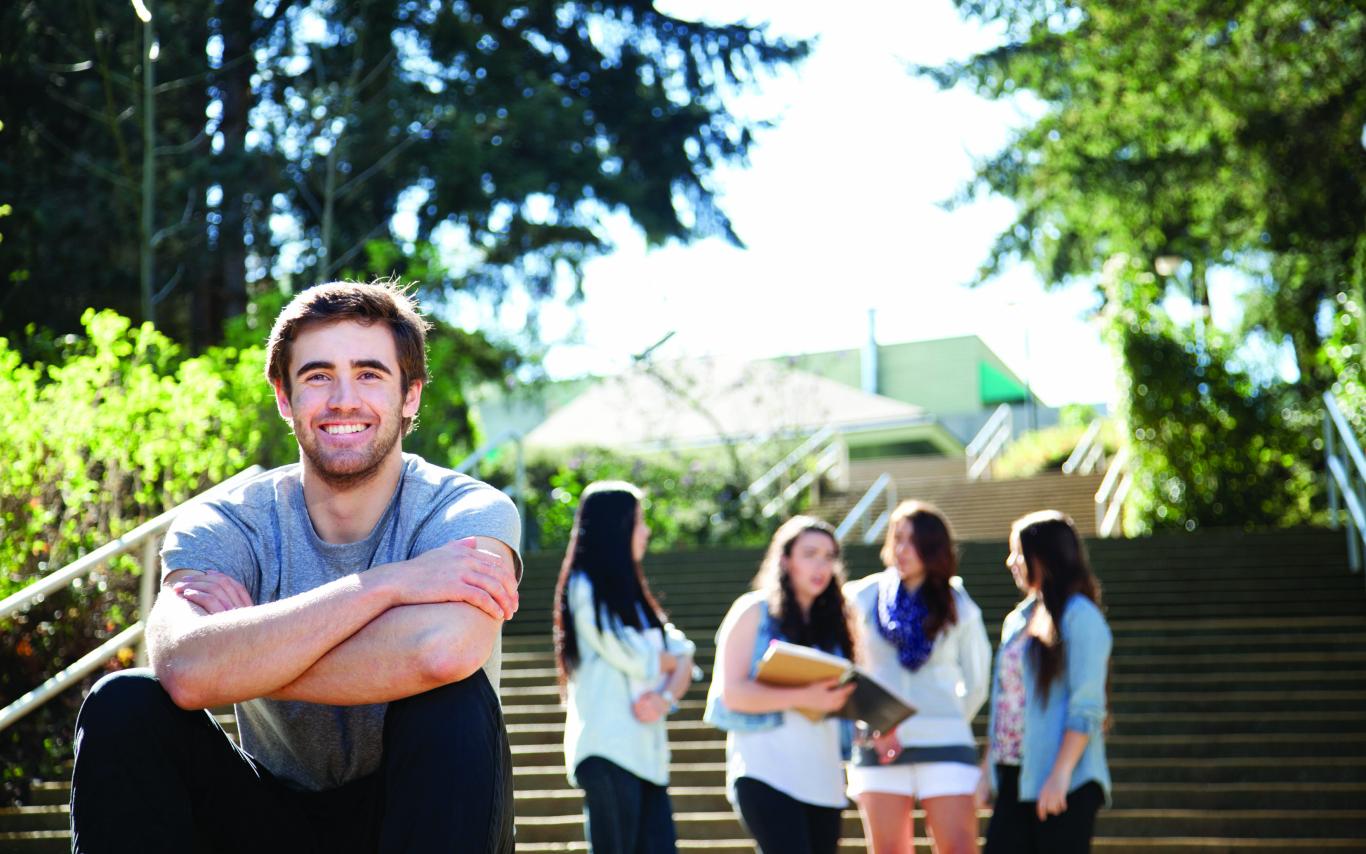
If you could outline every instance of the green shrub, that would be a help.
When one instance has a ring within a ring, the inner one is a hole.
[[[770,464],[776,451],[755,452],[755,459],[738,472],[717,454],[660,454],[638,457],[598,448],[584,448],[562,453],[533,455],[526,463],[528,488],[525,498],[528,549],[558,551],[566,548],[580,494],[589,483],[600,480],[624,480],[639,486],[646,494],[645,518],[651,529],[651,550],[705,545],[761,545],[779,520],[763,520],[753,506],[741,505],[740,495],[750,482]],[[512,490],[515,462],[510,451],[482,468],[479,475],[493,485]]]
[[[187,359],[175,344],[148,325],[137,327],[115,313],[87,311],[83,319],[86,337],[67,336],[56,343],[52,363],[25,363],[16,344],[0,341],[0,460],[0,527],[0,597],[6,596],[258,460],[281,436],[268,388],[262,379],[262,348],[221,348]],[[0,623],[6,642],[0,649],[0,705],[6,705],[136,620],[139,565],[130,555],[110,562],[71,587]],[[81,691],[72,690],[0,734],[6,797],[13,799],[28,778],[61,776]],[[108,669],[129,665],[134,654],[126,649]]]
[[[1013,441],[993,464],[993,475],[998,478],[1013,478],[1026,477],[1049,471],[1060,470],[1088,428],[1088,423],[1065,423],[1027,433]],[[1113,456],[1118,447],[1120,430],[1113,422],[1107,419],[1102,425],[1098,439],[1104,447],[1107,456]]]

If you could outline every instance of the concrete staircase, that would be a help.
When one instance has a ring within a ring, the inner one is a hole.
[[[1366,850],[1366,598],[1362,578],[1348,573],[1341,533],[1303,530],[1260,534],[1217,532],[1092,543],[1091,550],[1116,638],[1112,691],[1115,726],[1108,742],[1115,781],[1114,807],[1100,813],[1097,850],[1182,852]],[[529,558],[521,613],[507,628],[502,693],[515,754],[519,852],[583,851],[580,794],[567,786],[561,748],[564,713],[558,702],[548,631],[557,555]],[[705,684],[690,691],[669,727],[675,757],[671,789],[683,851],[752,852],[724,798],[723,737],[700,721]],[[654,554],[646,569],[671,616],[699,643],[700,662],[710,673],[713,631],[731,600],[745,589],[759,558],[758,550],[720,549]],[[30,806],[0,811],[0,852],[68,851],[65,782],[39,783]],[[968,590],[984,609],[993,640],[1003,615],[1018,600],[1002,562],[1005,551],[1001,542],[967,542],[962,570]],[[854,578],[878,569],[875,548],[859,547],[847,554]],[[862,834],[855,811],[846,812],[844,850],[863,850]]]
[[[1008,533],[1011,522],[1028,512],[1046,507],[1060,510],[1072,516],[1083,536],[1096,533],[1094,496],[1103,479],[1103,473],[1066,476],[1056,471],[1025,478],[994,480],[968,481],[964,473],[962,460],[924,460],[911,458],[856,461],[850,464],[849,489],[844,493],[826,493],[809,512],[838,524],[884,471],[894,476],[898,500],[913,498],[927,501],[939,507],[952,522],[956,535],[963,540],[1002,540]]]

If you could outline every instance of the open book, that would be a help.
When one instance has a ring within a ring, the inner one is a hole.
[[[756,673],[756,679],[766,684],[783,687],[798,687],[835,677],[843,683],[853,682],[855,688],[845,705],[833,714],[839,717],[865,722],[872,730],[889,733],[916,710],[848,659],[805,646],[774,640],[761,660]],[[824,712],[808,709],[797,709],[813,722],[824,718]]]

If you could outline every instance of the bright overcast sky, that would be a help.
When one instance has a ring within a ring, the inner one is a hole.
[[[997,151],[1022,119],[1021,107],[985,101],[965,91],[940,92],[930,81],[907,74],[906,65],[965,57],[996,42],[996,36],[960,19],[948,0],[849,0],[839,3],[779,0],[662,0],[659,5],[682,17],[767,19],[776,33],[819,36],[818,45],[797,73],[771,82],[740,108],[779,118],[779,126],[761,135],[748,166],[716,175],[721,204],[747,248],[742,250],[717,240],[646,250],[642,236],[623,222],[611,231],[618,250],[586,266],[584,302],[571,310],[549,305],[540,313],[545,337],[569,342],[551,348],[545,367],[554,378],[619,372],[634,354],[673,332],[661,356],[721,354],[749,357],[860,347],[866,339],[869,309],[876,310],[876,335],[881,344],[976,333],[1050,404],[1110,401],[1113,397],[1113,360],[1088,317],[1097,300],[1090,286],[1045,293],[1031,267],[1017,267],[979,290],[964,287],[1014,210],[1005,199],[988,199],[949,214],[938,206],[970,176],[973,160]],[[505,306],[500,321],[514,324],[515,307]]]

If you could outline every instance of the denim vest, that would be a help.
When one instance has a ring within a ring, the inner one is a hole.
[[[721,686],[714,678],[709,690],[703,721],[719,729],[732,732],[758,732],[773,729],[782,725],[784,719],[783,712],[751,713],[737,712],[726,707],[721,698]],[[749,676],[753,678],[763,657],[773,640],[786,640],[766,604],[760,609],[760,619],[750,663]],[[854,736],[854,721],[840,719],[841,756],[848,761],[851,753]]]
[[[725,706],[721,698],[721,686],[713,679],[709,692],[703,720],[713,726],[726,731],[755,732],[776,728],[782,724],[784,715],[780,712],[756,713],[736,712]],[[784,640],[778,626],[765,604],[760,610],[760,619],[750,663],[749,676],[753,679],[759,663],[773,640]]]

